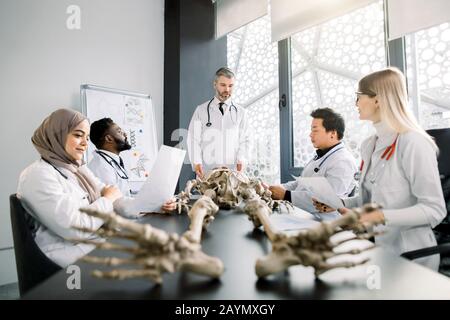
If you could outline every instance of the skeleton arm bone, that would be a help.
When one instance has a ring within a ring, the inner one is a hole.
[[[184,236],[194,243],[200,243],[201,240],[202,230],[205,227],[212,221],[215,215],[219,209],[215,203],[213,202],[211,198],[205,195],[195,202],[194,206],[192,208],[189,212],[188,215],[191,221],[189,228],[189,230],[185,232]],[[209,195],[213,196],[212,194]]]

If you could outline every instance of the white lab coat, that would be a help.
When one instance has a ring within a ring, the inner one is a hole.
[[[220,101],[215,97],[211,102],[209,110],[211,127],[207,127],[208,119],[208,101],[197,107],[191,119],[188,130],[187,145],[188,152],[193,168],[195,164],[202,164],[203,168],[205,172],[219,166],[226,166],[232,168],[239,162],[245,164],[249,147],[249,143],[248,126],[246,116],[246,110],[236,104],[232,103],[231,98],[226,101],[223,107],[224,111],[224,115],[221,114],[218,105]]]
[[[113,204],[108,198],[100,197],[94,202],[89,204],[86,192],[80,187],[76,178],[69,170],[62,168],[58,169],[69,178],[66,180],[54,167],[42,160],[38,160],[26,168],[20,175],[17,194],[26,210],[35,218],[36,228],[35,240],[40,249],[52,260],[62,267],[66,267],[95,248],[91,245],[72,242],[64,239],[94,239],[95,235],[81,232],[70,227],[75,226],[96,230],[103,224],[102,220],[88,215],[78,210],[83,207],[94,209],[105,212],[115,211],[130,218],[138,215],[131,210],[127,212],[131,198],[124,198],[116,200]],[[105,185],[99,181],[85,165],[81,169],[95,181],[100,189]]]
[[[335,192],[340,197],[346,197],[352,192],[356,185],[355,174],[358,170],[356,160],[352,154],[348,151],[343,142],[341,142],[326,153],[325,155],[318,159],[313,159],[304,167],[301,177],[312,177],[317,176],[326,178]],[[316,217],[326,220],[335,218],[339,216],[338,212],[333,213],[319,214],[316,210],[312,203],[310,192],[304,189],[302,185],[296,180],[283,184],[286,189],[291,191],[291,200],[294,205],[309,212],[316,212]],[[318,168],[318,172],[313,171]]]
[[[363,203],[374,202],[382,206],[385,219],[385,225],[375,227],[375,231],[384,231],[385,234],[375,237],[375,242],[379,245],[392,251],[397,254],[436,245],[436,240],[432,229],[442,221],[446,214],[446,210],[438,170],[436,153],[431,144],[424,136],[417,132],[411,131],[399,135],[393,156],[389,161],[381,160],[381,155],[395,139],[396,133],[388,133],[387,139],[382,138],[387,134],[383,132],[378,144],[376,136],[371,136],[362,143],[361,153],[364,163],[361,175],[359,196],[355,197],[344,199],[345,206],[350,208],[362,206]],[[439,254],[426,258],[418,259],[415,261],[437,271],[439,264]],[[374,175],[369,175],[377,179],[369,181],[367,171],[374,170]],[[381,125],[381,130],[385,132],[387,126]],[[369,193],[367,183],[372,183]],[[380,127],[376,127],[379,132]]]
[[[120,177],[124,175],[123,174],[117,164],[120,164],[120,160],[119,156],[111,152],[104,150],[100,150],[109,156],[117,162],[115,162],[107,157],[108,161],[96,152],[93,153],[93,157],[88,164],[89,168],[100,181],[108,185],[113,185],[118,187],[124,196],[129,197],[131,196],[130,190],[130,186],[128,180]],[[126,169],[121,169],[126,173],[128,177],[129,175]]]

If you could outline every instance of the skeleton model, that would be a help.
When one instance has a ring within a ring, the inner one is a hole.
[[[293,265],[297,265],[312,266],[315,270],[316,277],[322,273],[334,268],[345,267],[347,268],[366,263],[368,259],[356,263],[350,262],[344,262],[333,264],[328,263],[327,260],[338,255],[349,254],[355,255],[367,250],[371,249],[375,246],[368,247],[362,250],[358,249],[351,250],[346,252],[337,253],[333,250],[338,246],[345,242],[356,239],[368,239],[377,234],[376,232],[366,232],[373,224],[363,224],[358,221],[361,215],[372,211],[379,208],[373,205],[367,205],[361,209],[354,209],[336,220],[328,222],[323,222],[315,228],[303,230],[296,234],[291,236],[284,233],[277,232],[271,223],[269,218],[270,210],[266,204],[259,197],[254,191],[248,190],[245,196],[247,198],[244,210],[252,221],[255,227],[263,225],[265,232],[272,244],[272,252],[265,257],[256,261],[255,271],[258,277],[262,277],[282,271]],[[334,243],[330,241],[330,237],[345,230],[351,230],[355,233],[355,237],[349,238],[340,242]]]
[[[163,273],[183,270],[217,278],[224,272],[223,263],[217,258],[211,257],[202,252],[200,244],[202,231],[214,218],[220,207],[224,209],[236,208],[243,203],[243,209],[256,228],[262,225],[272,245],[272,252],[256,262],[255,271],[259,278],[285,270],[290,266],[299,264],[314,267],[316,276],[333,268],[353,266],[367,262],[366,260],[356,263],[346,262],[335,264],[328,263],[327,259],[344,253],[335,253],[334,248],[346,241],[356,239],[367,239],[376,234],[367,232],[372,224],[363,225],[359,221],[360,216],[377,208],[373,206],[366,206],[361,209],[356,209],[333,221],[321,223],[318,227],[300,231],[297,235],[291,236],[276,231],[270,221],[269,216],[283,201],[272,201],[270,191],[265,189],[259,181],[249,179],[243,174],[226,169],[215,169],[203,180],[197,179],[188,182],[185,191],[178,195],[179,212],[186,208],[191,222],[188,230],[182,236],[167,233],[148,224],[140,224],[123,218],[115,214],[103,213],[87,210],[82,210],[90,215],[103,219],[106,223],[97,231],[82,229],[82,231],[91,232],[103,237],[114,237],[135,241],[137,246],[129,247],[108,242],[94,242],[90,240],[83,240],[82,242],[95,244],[98,248],[122,251],[132,255],[129,259],[116,258],[84,257],[85,261],[113,266],[128,264],[136,264],[141,268],[137,270],[115,270],[107,272],[97,271],[93,274],[98,277],[120,279],[139,277],[145,277],[161,284]],[[354,238],[335,243],[330,242],[330,237],[344,230],[352,230],[355,234]],[[194,188],[202,195],[190,209],[188,204]],[[363,250],[352,250],[344,254],[358,254]]]
[[[162,274],[166,272],[186,271],[216,278],[220,277],[224,269],[223,264],[220,259],[206,255],[201,249],[200,240],[203,227],[209,223],[219,209],[209,197],[204,196],[193,205],[193,212],[189,214],[191,221],[189,228],[182,236],[175,234],[169,234],[162,230],[153,227],[149,224],[141,224],[121,217],[114,213],[103,213],[91,210],[82,209],[82,211],[92,216],[102,218],[105,222],[99,230],[93,230],[82,228],[77,229],[86,232],[90,232],[102,237],[126,239],[135,242],[138,246],[127,246],[106,241],[102,242],[91,240],[76,240],[84,243],[93,244],[98,248],[125,252],[131,256],[130,258],[104,257],[84,256],[83,261],[113,266],[126,265],[136,265],[140,268],[134,270],[120,269],[109,271],[94,271],[93,275],[97,277],[115,279],[122,279],[142,277],[147,278],[157,283],[162,283]]]
[[[185,210],[189,211],[188,203],[190,202],[191,194],[192,190],[197,190],[200,194],[205,195],[209,192],[213,191],[211,199],[218,205],[220,209],[233,209],[240,205],[244,199],[245,190],[253,190],[267,205],[272,210],[278,209],[281,205],[285,205],[288,209],[293,208],[291,202],[280,200],[273,200],[271,197],[271,192],[263,187],[262,183],[258,180],[251,180],[245,175],[240,172],[233,171],[227,168],[220,168],[211,171],[205,179],[197,179],[188,181],[185,190],[178,195],[178,214]]]

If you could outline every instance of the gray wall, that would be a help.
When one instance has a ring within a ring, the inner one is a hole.
[[[16,191],[19,172],[39,156],[30,143],[30,137],[35,129],[50,112],[62,106],[80,110],[79,88],[80,84],[87,83],[151,94],[156,111],[158,142],[162,143],[164,39],[164,0],[0,0],[0,136],[3,142],[0,172],[0,285],[16,281],[14,256],[9,214],[9,195]],[[66,12],[68,5],[79,5],[81,9],[81,30],[67,30],[66,21],[69,16]]]
[[[164,142],[168,145],[174,145],[178,142],[170,141],[173,130],[180,128],[187,129],[194,110],[200,104],[214,97],[213,83],[215,71],[227,63],[227,46],[226,37],[215,40],[214,34],[215,26],[215,18],[214,7],[211,1],[201,0],[166,0],[166,14],[165,19],[166,23],[165,36],[165,79]],[[179,188],[184,189],[187,180],[195,178],[191,165],[185,164],[180,175]]]

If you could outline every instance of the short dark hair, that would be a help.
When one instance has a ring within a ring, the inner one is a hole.
[[[338,139],[340,140],[344,137],[345,127],[345,121],[341,115],[330,108],[320,108],[311,112],[310,116],[316,119],[323,119],[323,127],[325,128],[326,132],[335,131],[337,132]]]
[[[90,127],[90,139],[95,146],[99,149],[103,147],[105,137],[109,129],[114,123],[113,119],[107,118],[103,118],[93,122]]]

